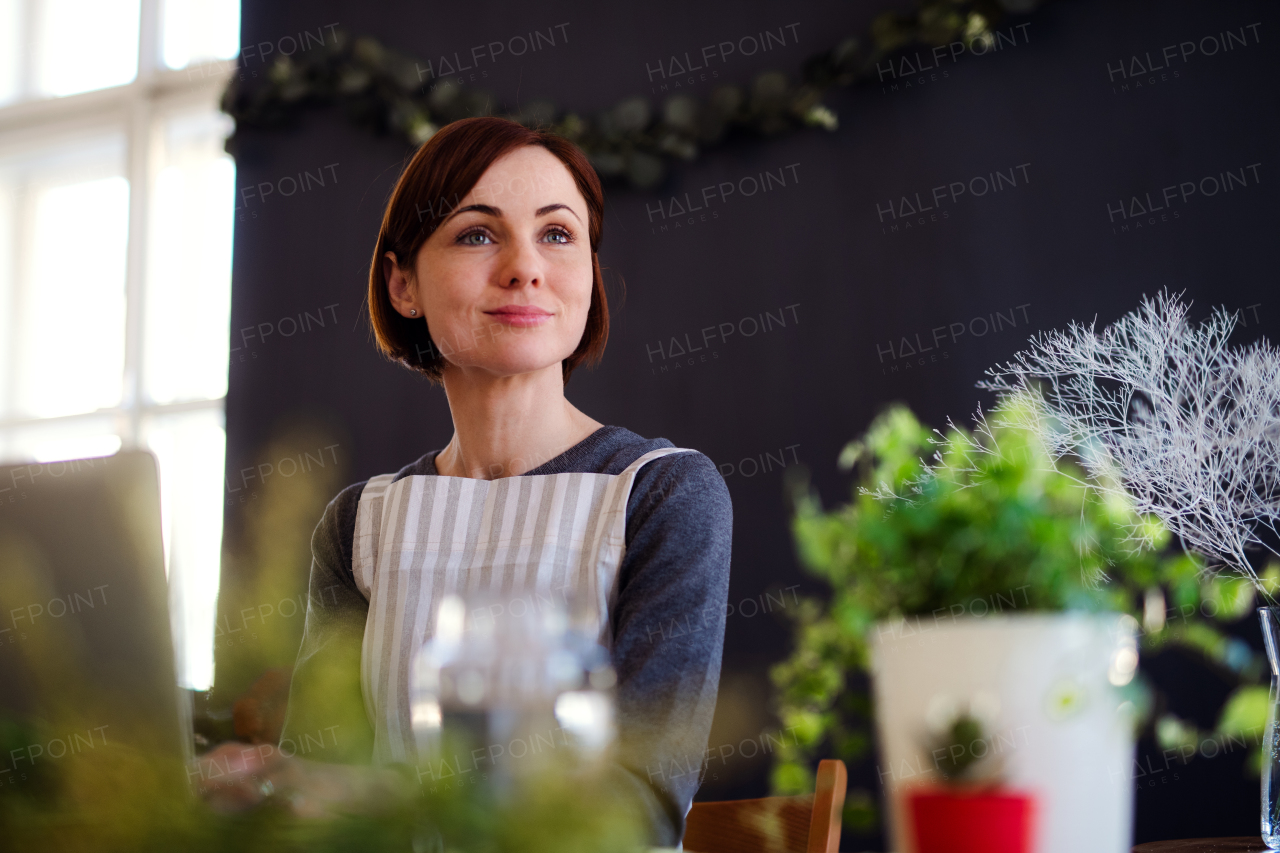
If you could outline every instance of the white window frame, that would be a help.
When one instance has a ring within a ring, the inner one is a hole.
[[[185,412],[216,411],[225,416],[225,396],[162,404],[147,401],[143,374],[144,320],[151,210],[159,167],[163,117],[188,107],[215,108],[238,60],[200,61],[178,71],[164,67],[161,52],[161,0],[140,0],[138,68],[132,83],[61,97],[29,97],[0,107],[0,159],[17,156],[48,146],[106,133],[122,134],[125,140],[125,176],[129,186],[128,239],[126,251],[124,369],[122,397],[118,405],[89,412],[50,417],[0,415],[0,432],[35,426],[111,420],[124,449],[144,447],[144,425],[149,417]],[[20,257],[30,246],[16,245]],[[34,15],[27,15],[28,36]],[[175,632],[185,631],[186,626],[175,624]],[[186,663],[177,661],[181,673]],[[22,72],[29,77],[29,65]]]

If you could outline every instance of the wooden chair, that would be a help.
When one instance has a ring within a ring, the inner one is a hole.
[[[818,768],[815,794],[795,797],[775,797],[730,801],[694,803],[687,816],[683,850],[699,853],[838,853],[842,813],[846,794],[847,774],[845,764],[839,760],[822,760]]]

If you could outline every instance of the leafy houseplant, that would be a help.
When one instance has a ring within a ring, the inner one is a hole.
[[[773,670],[783,724],[795,727],[797,742],[780,751],[772,782],[781,793],[806,789],[808,762],[820,752],[853,761],[866,752],[871,712],[859,676],[870,668],[873,631],[893,620],[916,629],[996,612],[1123,612],[1131,630],[1143,619],[1145,645],[1183,641],[1195,634],[1208,649],[1217,633],[1191,618],[1165,628],[1163,603],[1145,609],[1153,591],[1166,590],[1176,605],[1190,604],[1193,613],[1205,599],[1232,604],[1217,612],[1242,612],[1250,602],[1234,580],[1202,578],[1199,562],[1189,555],[1160,556],[1168,535],[1159,521],[1138,514],[1120,491],[1089,489],[1084,472],[1069,458],[1053,456],[1041,433],[1030,427],[1033,398],[1010,396],[988,417],[979,416],[973,432],[952,425],[945,435],[930,433],[903,407],[892,408],[874,422],[863,441],[850,444],[840,458],[842,467],[860,469],[852,502],[826,512],[809,489],[796,488],[793,531],[802,564],[833,586],[829,605],[809,601],[800,609],[795,653]],[[1132,679],[1136,656],[1111,683],[1128,682],[1127,708],[1140,715],[1147,696]],[[866,825],[872,818],[870,794],[851,795],[850,825]]]

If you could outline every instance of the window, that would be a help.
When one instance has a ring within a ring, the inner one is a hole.
[[[180,683],[197,690],[212,685],[214,613],[220,566],[234,177],[234,164],[221,148],[232,122],[216,106],[238,50],[238,0],[0,0],[0,354],[0,458],[43,461],[110,454],[123,447],[148,447],[160,460],[165,548]]]

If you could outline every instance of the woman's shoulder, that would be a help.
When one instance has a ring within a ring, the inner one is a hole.
[[[327,504],[313,535],[312,541],[313,555],[330,560],[350,574],[352,562],[352,549],[360,501],[365,488],[374,477],[347,485]],[[437,451],[433,451],[408,464],[391,476],[394,481],[415,474],[434,473],[433,457]]]
[[[332,525],[339,528],[348,527],[354,530],[356,514],[364,489],[371,481],[388,475],[381,475],[353,483],[343,488],[327,505],[320,526]],[[390,475],[393,482],[411,475],[434,473],[433,457],[439,451],[433,451],[422,456]]]
[[[715,463],[705,454],[693,448],[681,448],[683,452],[671,453],[648,461],[637,471],[632,487],[628,510],[628,531],[634,533],[639,526],[658,522],[662,527],[674,523],[678,528],[694,522],[705,527],[729,529],[732,524],[732,504],[727,486]],[[621,463],[618,473],[644,454],[656,449],[677,447],[666,438],[646,439],[630,432],[634,439],[619,456],[615,464]]]
[[[695,501],[706,507],[728,507],[728,491],[716,466],[706,455],[692,448],[678,448],[684,452],[669,453],[646,461],[636,472],[632,484],[628,515],[646,518],[652,511],[676,498]],[[535,475],[582,473],[620,475],[645,455],[657,450],[676,449],[677,445],[664,437],[648,438],[620,426],[602,426],[587,438],[528,474]]]
[[[615,426],[603,426],[586,439],[530,474],[575,472],[619,475],[643,456],[653,451],[678,447],[673,442],[663,437],[647,438],[623,427]],[[669,454],[650,461],[640,468],[637,479],[658,470],[677,471],[703,475],[716,472],[714,464],[703,454],[690,448],[679,448],[688,452]]]
[[[368,480],[346,486],[328,503],[312,535],[312,551],[314,559],[338,568],[343,575],[350,576],[352,563],[352,550],[359,498]]]
[[[684,447],[688,452],[671,453],[646,462],[636,473],[627,505],[625,541],[631,560],[649,565],[660,554],[678,554],[682,570],[691,569],[691,554],[720,554],[704,566],[706,576],[727,574],[732,537],[733,513],[731,498],[724,479],[714,462],[702,452]],[[666,439],[654,439],[631,458],[636,459],[651,449],[676,446]]]

